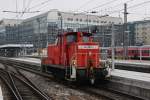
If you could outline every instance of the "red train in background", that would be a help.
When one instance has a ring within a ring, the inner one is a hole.
[[[144,46],[128,46],[127,50],[127,54],[129,59],[145,59],[149,60],[150,58],[150,45],[146,45]],[[122,58],[124,54],[124,50],[123,47],[115,47],[115,57]],[[107,48],[107,53],[110,58],[111,56],[111,48]]]
[[[105,79],[109,74],[109,65],[107,64],[102,64],[102,62],[100,60],[100,48],[98,44],[99,43],[93,42],[93,38],[91,33],[79,32],[67,32],[69,33],[60,34],[56,40],[55,44],[50,44],[48,47],[48,57],[42,59],[42,64],[41,62],[43,72],[49,72],[58,77],[60,77],[71,81],[75,81],[85,79],[90,80],[90,81],[92,84],[96,81],[94,80]]]

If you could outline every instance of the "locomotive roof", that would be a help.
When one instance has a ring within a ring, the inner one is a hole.
[[[67,32],[65,33],[60,35],[61,37],[61,35],[65,36],[63,35],[73,34],[77,34],[78,33],[90,36],[92,35],[92,33],[82,32]]]

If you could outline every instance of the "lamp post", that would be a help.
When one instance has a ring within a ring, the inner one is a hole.
[[[40,20],[41,19],[37,18],[38,26],[38,35],[39,33],[38,38],[38,42],[37,46],[38,50],[38,56],[40,56]]]
[[[89,15],[88,14],[94,14],[99,12],[96,11],[93,11],[89,12],[85,12],[87,13],[87,24],[88,32],[90,32],[89,21]],[[109,16],[107,13],[106,15],[100,16],[96,17],[98,18],[101,18]]]
[[[111,42],[112,52],[112,70],[116,69],[115,68],[115,55],[114,51],[116,50],[114,50],[115,44],[115,39],[114,28],[114,24],[112,24],[112,38]]]

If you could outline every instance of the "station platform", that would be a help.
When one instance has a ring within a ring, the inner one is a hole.
[[[141,72],[146,73],[150,73],[150,61],[142,60],[115,60],[115,68],[118,69],[126,70],[131,71]]]
[[[150,66],[150,61],[142,60],[115,60],[115,64],[122,64],[135,65],[141,65]]]
[[[150,82],[150,73],[145,73],[132,71],[122,70],[118,69],[114,69],[111,73],[112,76],[115,76],[125,78],[137,80],[141,81]]]

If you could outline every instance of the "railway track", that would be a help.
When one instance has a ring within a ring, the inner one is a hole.
[[[40,90],[27,78],[22,74],[21,73],[17,74],[6,69],[0,69],[0,77],[3,81],[5,83],[6,87],[8,87],[11,92],[11,96],[8,97],[11,97],[6,99],[10,100],[8,99],[13,100],[50,100],[50,99],[45,93]],[[5,67],[8,68],[8,67],[9,66]],[[18,70],[17,72],[19,72]]]
[[[74,84],[70,84],[69,82],[69,84],[65,81],[59,80],[55,80],[57,79],[53,78],[52,77],[53,81],[57,81],[57,82],[65,85],[71,88],[76,89],[80,91],[90,93],[88,94],[94,95],[96,96],[106,98],[103,100],[143,100],[142,98],[134,96],[130,94],[123,93],[123,92],[107,88],[107,84],[105,83],[99,84],[101,85],[97,84],[95,86],[91,86],[87,85],[88,86],[82,86],[81,84],[81,86]],[[10,65],[14,67],[20,68],[24,70],[29,71],[36,74],[41,75],[41,76],[50,78],[50,75],[43,73],[40,72],[38,68],[37,70],[33,69],[35,70],[31,69],[29,69],[29,66],[31,67],[32,66],[25,64],[21,64],[12,62],[8,62],[6,63],[5,61],[5,64]]]

